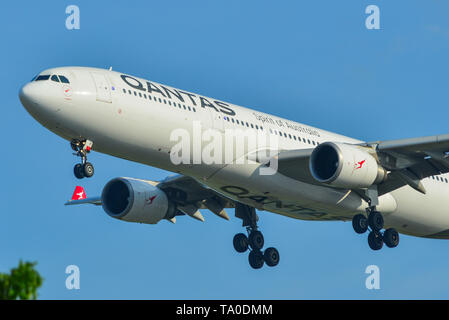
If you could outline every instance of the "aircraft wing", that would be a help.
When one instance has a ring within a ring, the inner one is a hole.
[[[278,172],[293,179],[301,181],[310,184],[323,185],[317,181],[312,176],[309,169],[309,160],[312,153],[314,149],[310,148],[308,149],[303,149],[282,151],[276,156],[278,164]]]
[[[449,172],[449,160],[448,156],[449,148],[449,134],[440,135],[394,140],[390,140],[367,143],[366,145],[375,146],[383,166],[390,171],[388,179],[379,185],[379,193],[383,194],[394,190],[408,184],[420,192],[425,193],[424,189],[420,183],[421,179],[431,176]]]
[[[220,217],[229,220],[229,217],[224,209],[227,208],[234,208],[236,203],[221,194],[190,177],[181,175],[176,175],[178,176],[169,177],[158,183],[157,186],[166,193],[168,197],[175,200],[179,207],[187,208],[186,210],[192,206],[198,209],[208,209]]]
[[[423,137],[370,142],[361,144],[375,149],[378,155],[381,165],[388,170],[388,177],[385,181],[378,185],[378,191],[380,195],[390,192],[405,185],[409,185],[420,192],[426,193],[420,182],[423,179],[430,176],[449,172],[449,134]],[[308,149],[281,151],[276,157],[278,161],[278,172],[291,178],[304,182],[317,185],[328,186],[320,183],[313,178],[309,169],[309,160],[314,148]]]

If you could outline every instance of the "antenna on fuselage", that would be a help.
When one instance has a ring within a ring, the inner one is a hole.
[[[109,71],[112,71],[112,66],[110,66]]]

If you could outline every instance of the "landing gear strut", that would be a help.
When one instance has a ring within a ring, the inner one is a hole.
[[[264,238],[262,232],[258,230],[257,222],[258,218],[254,208],[249,206],[237,203],[236,206],[236,211],[235,215],[243,221],[242,225],[246,228],[248,236],[243,233],[235,234],[233,241],[234,247],[237,252],[242,253],[250,249],[250,252],[248,258],[250,266],[255,269],[259,269],[266,263],[268,266],[273,267],[279,263],[280,258],[278,250],[272,247],[268,248],[263,252],[262,251],[264,244]]]
[[[76,164],[74,167],[74,174],[76,178],[81,179],[85,177],[89,178],[94,175],[94,168],[92,164],[87,161],[87,155],[90,151],[92,147],[93,142],[89,140],[83,140],[73,139],[71,142],[71,148],[75,151],[74,155],[81,157],[81,163]]]

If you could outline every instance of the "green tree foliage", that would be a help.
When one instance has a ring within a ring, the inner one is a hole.
[[[43,284],[43,279],[35,269],[37,262],[24,262],[20,261],[18,267],[11,269],[10,274],[6,273],[0,273],[0,300],[15,300],[17,299],[28,300],[37,298],[37,290]]]

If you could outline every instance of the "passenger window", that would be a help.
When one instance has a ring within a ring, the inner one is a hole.
[[[62,83],[66,83],[68,84],[70,83],[68,79],[64,76],[63,75],[59,75],[59,78]]]

